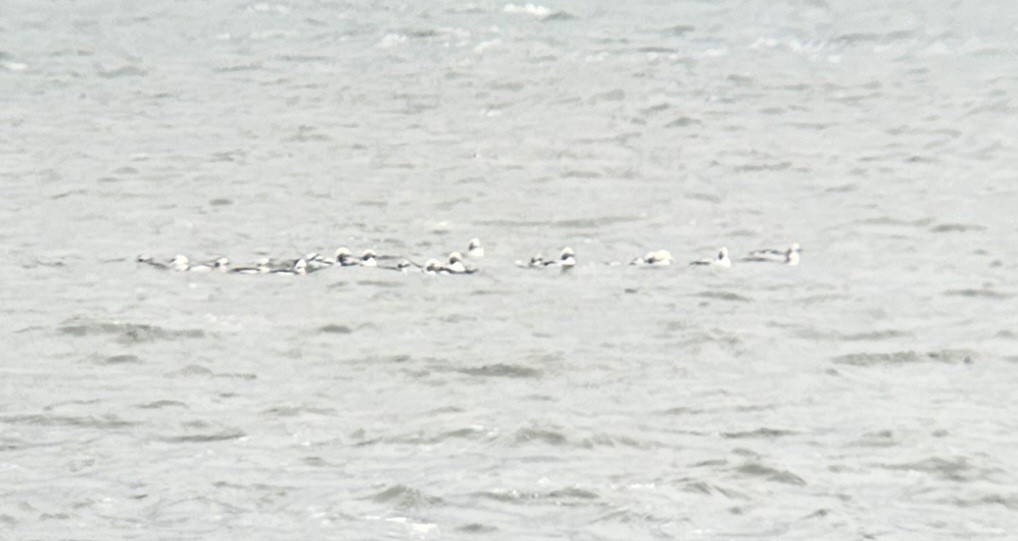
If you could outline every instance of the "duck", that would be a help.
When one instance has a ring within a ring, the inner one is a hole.
[[[433,275],[440,273],[443,269],[441,262],[436,259],[428,259],[425,263],[422,269],[422,272]]]
[[[317,271],[331,266],[336,262],[332,259],[322,255],[317,252],[312,252],[304,256],[304,258],[308,263],[309,271]]]
[[[300,258],[290,266],[272,269],[268,273],[283,275],[304,275],[308,274],[308,262],[304,258]]]
[[[242,267],[235,267],[230,269],[228,272],[240,274],[247,274],[251,275],[256,274],[265,274],[271,272],[270,261],[268,258],[261,258],[254,266]]]
[[[213,270],[216,270],[222,273],[228,273],[230,269],[229,263],[230,265],[229,259],[225,257],[220,257],[215,260],[212,265]]]
[[[568,269],[574,267],[576,264],[575,253],[570,247],[564,247],[559,258],[554,261],[547,261],[543,262],[544,266],[557,266],[563,269]]]
[[[458,252],[454,252],[449,255],[448,263],[440,268],[440,272],[450,274],[472,274],[478,271],[477,269],[472,267],[467,267],[463,262],[463,256]]]
[[[743,261],[752,262],[772,262],[783,263],[790,266],[795,266],[799,264],[801,247],[798,243],[792,243],[789,247],[783,250],[771,249],[756,250],[750,253]]]
[[[721,247],[716,258],[698,260],[690,263],[690,265],[697,266],[717,266],[726,268],[731,267],[731,261],[729,257],[727,247]]]
[[[171,262],[166,262],[156,261],[151,255],[145,254],[139,254],[136,258],[136,262],[140,264],[146,264],[154,267],[159,269],[168,270],[171,268]]]
[[[629,265],[646,266],[662,266],[671,265],[673,262],[673,256],[666,250],[649,251],[645,256],[632,260]]]
[[[362,254],[359,265],[366,267],[378,267],[377,257],[376,253],[371,249],[366,249]]]
[[[188,257],[181,254],[176,254],[169,264],[169,268],[175,271],[182,272],[189,271],[191,268],[190,261]]]
[[[423,270],[422,266],[406,259],[402,259],[395,265],[378,265],[378,268],[387,270],[391,270],[403,273],[418,272],[422,272]]]
[[[471,259],[480,259],[484,257],[484,249],[479,238],[472,238],[469,242],[466,255]]]
[[[334,256],[336,264],[344,267],[360,265],[360,260],[354,257],[349,249],[341,247],[336,249]]]

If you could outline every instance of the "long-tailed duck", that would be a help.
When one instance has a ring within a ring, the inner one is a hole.
[[[704,265],[724,267],[731,267],[731,261],[728,254],[728,251],[726,247],[721,247],[716,258],[706,259],[691,262],[690,265]]]
[[[788,248],[783,250],[771,249],[757,250],[750,253],[748,257],[744,258],[743,261],[752,262],[772,262],[783,263],[787,265],[794,266],[799,264],[801,248],[798,243],[793,243]]]

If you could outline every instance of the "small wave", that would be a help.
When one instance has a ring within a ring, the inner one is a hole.
[[[889,217],[878,217],[859,221],[858,223],[865,225],[882,225],[908,227],[926,227],[934,221],[930,218],[925,218],[913,220],[902,220]]]
[[[662,30],[662,33],[673,36],[681,36],[695,31],[696,27],[689,25],[677,25],[675,26],[668,27]]]
[[[975,351],[967,350],[942,350],[924,353],[913,351],[907,351],[887,353],[856,353],[837,356],[831,360],[836,364],[856,366],[897,365],[927,362],[937,362],[954,364],[961,363],[970,364],[976,355]]]
[[[628,447],[636,449],[652,449],[654,445],[625,436],[613,436],[605,434],[597,434],[583,439],[578,442],[578,446],[588,449],[592,449],[596,447]]]
[[[203,366],[195,364],[190,364],[182,368],[168,373],[167,376],[176,377],[203,376],[213,376],[214,374],[212,370]]]
[[[263,69],[263,64],[260,62],[254,62],[250,63],[216,67],[211,70],[215,73],[231,73],[253,71],[258,71]]]
[[[351,328],[347,326],[343,325],[332,324],[328,324],[319,328],[318,331],[319,333],[328,334],[339,334],[343,335],[352,333],[353,332]]]
[[[965,457],[946,458],[932,457],[921,461],[896,464],[880,464],[879,467],[889,470],[923,472],[945,480],[965,482],[989,479],[995,473],[999,472],[999,469],[978,468],[971,465]]]
[[[1003,299],[1008,299],[1014,296],[1011,294],[985,289],[978,289],[968,288],[970,289],[948,290],[944,294],[948,296],[958,296],[974,298]]]
[[[369,498],[376,503],[386,503],[400,509],[411,509],[425,506],[442,504],[442,500],[437,497],[431,496],[421,491],[401,484],[397,484],[387,488]]]
[[[736,468],[736,472],[746,476],[756,477],[760,477],[773,482],[802,486],[807,484],[804,479],[786,470],[776,469],[757,462],[750,462]]]
[[[282,417],[295,417],[305,413],[309,413],[319,415],[333,415],[337,412],[329,408],[318,408],[299,406],[277,406],[263,411],[262,413],[269,416]]]
[[[897,446],[899,443],[897,439],[895,439],[894,434],[891,430],[879,430],[881,431],[867,433],[855,444],[862,447],[867,447],[884,448]]]
[[[978,225],[950,223],[951,224],[942,224],[931,228],[931,232],[938,233],[967,232],[972,231],[985,231],[986,227]]]
[[[897,41],[913,37],[913,32],[906,30],[894,31],[884,33],[868,33],[862,32],[841,34],[834,37],[831,42],[851,45],[857,45],[867,43],[874,43],[886,44],[890,42]]]
[[[706,291],[694,295],[697,297],[720,300],[736,302],[753,302],[753,299],[729,292],[717,291]]]
[[[953,504],[959,507],[970,507],[988,505],[1000,505],[1009,510],[1018,511],[1018,494],[1005,495],[1001,494],[989,494],[978,498],[966,499],[956,498],[952,500]]]
[[[99,335],[113,335],[118,342],[125,343],[131,343],[152,342],[164,340],[170,341],[185,338],[204,338],[207,334],[200,329],[178,330],[172,330],[153,325],[145,324],[94,322],[75,320],[69,320],[58,327],[57,331],[63,334],[79,337]]]
[[[455,371],[463,374],[480,377],[498,377],[521,378],[536,378],[541,376],[541,371],[536,369],[523,366],[498,363],[499,364],[484,365],[479,367],[460,369]]]
[[[547,492],[530,492],[506,489],[485,491],[474,495],[498,501],[512,503],[517,503],[530,501],[555,500],[556,505],[566,503],[570,500],[591,500],[600,499],[600,495],[590,490],[574,486],[565,488],[552,490]]]
[[[128,364],[141,364],[142,362],[140,358],[135,355],[126,354],[124,355],[116,355],[108,357],[95,359],[93,362],[101,366]]]
[[[559,432],[551,430],[528,428],[517,431],[515,438],[516,443],[527,443],[536,442],[556,446],[561,446],[567,444],[568,440],[564,435]]]
[[[699,120],[685,116],[683,116],[671,121],[664,125],[664,128],[668,129],[675,128],[682,128],[690,126],[703,124],[700,120]]]
[[[460,532],[476,534],[494,533],[499,530],[495,527],[474,522],[462,525],[455,528],[456,531]]]
[[[598,494],[592,491],[576,487],[572,487],[568,488],[550,491],[545,494],[545,497],[556,499],[578,499],[591,500],[601,498]]]
[[[792,166],[791,162],[783,161],[785,162],[772,163],[750,164],[741,165],[733,167],[733,171],[741,173],[746,172],[769,171],[782,171],[788,169]]]
[[[903,331],[889,330],[883,331],[876,331],[847,334],[842,334],[839,339],[846,341],[876,341],[900,338],[909,336],[909,334]]]
[[[173,400],[161,400],[153,402],[138,405],[137,408],[142,409],[160,409],[168,407],[181,407],[185,409],[189,409],[186,403]]]
[[[667,409],[662,412],[665,415],[685,415],[698,414],[703,413],[703,410],[680,406]]]
[[[731,499],[749,499],[746,495],[740,492],[724,488],[718,485],[712,484],[702,481],[696,481],[685,484],[683,491],[696,494],[713,495],[718,494]]]
[[[225,428],[215,432],[167,437],[163,441],[174,443],[204,443],[230,440],[245,437],[245,433],[241,430],[236,428]]]
[[[100,77],[109,79],[110,78],[129,77],[144,76],[148,74],[147,70],[138,66],[132,65],[126,65],[113,68],[108,68],[98,67],[97,72]]]
[[[722,433],[723,437],[731,439],[757,438],[774,439],[786,436],[795,435],[796,432],[787,430],[773,429],[764,427],[752,431],[730,432]]]
[[[4,417],[0,417],[0,422],[12,424],[20,424],[42,426],[67,426],[102,429],[111,429],[128,427],[137,425],[139,423],[125,421],[112,414],[106,414],[101,417],[89,416],[70,416],[48,415],[30,414],[32,415],[20,415]]]

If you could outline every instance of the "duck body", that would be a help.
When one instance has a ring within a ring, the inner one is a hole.
[[[690,262],[690,265],[695,266],[712,266],[726,268],[731,267],[731,261],[729,257],[727,248],[722,247],[715,258],[699,260]]]

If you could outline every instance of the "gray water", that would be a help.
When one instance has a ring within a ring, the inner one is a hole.
[[[603,2],[338,2],[6,2],[0,4],[0,522],[1,539],[1014,539],[1018,524],[1016,237],[1018,233],[1018,14],[1011,2]],[[160,272],[133,262],[138,253],[252,261],[344,246],[426,259],[464,248],[475,235],[488,246],[476,276],[423,276],[351,267],[295,277]],[[602,264],[665,247],[682,263],[728,247],[734,256],[796,241],[804,246],[801,266],[734,264],[731,269],[610,267]],[[531,272],[511,262],[570,245],[580,261],[572,272]]]

